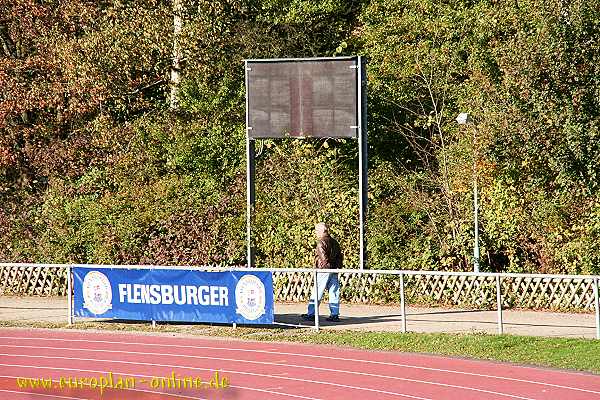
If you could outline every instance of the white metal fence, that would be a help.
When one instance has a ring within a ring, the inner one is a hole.
[[[96,265],[0,263],[0,269],[14,273],[23,280],[40,279],[40,270],[58,269],[64,271],[64,278],[67,282],[67,318],[69,323],[73,322],[72,301],[72,268],[77,266],[104,269],[161,269],[211,271],[271,271],[274,276],[274,299],[286,299],[291,295],[296,296],[295,300],[305,300],[316,282],[316,273],[321,272],[339,272],[342,289],[353,279],[371,280],[382,279],[387,282],[386,291],[398,291],[387,295],[397,295],[401,312],[401,320],[402,332],[406,332],[407,281],[414,281],[415,277],[424,277],[418,284],[410,287],[413,292],[429,288],[439,299],[449,289],[450,296],[455,300],[459,298],[463,292],[480,296],[488,302],[493,298],[497,312],[497,330],[501,335],[504,331],[502,310],[507,306],[507,299],[513,298],[531,302],[534,297],[531,293],[541,292],[550,299],[550,303],[560,304],[564,301],[569,304],[582,304],[584,308],[595,312],[596,337],[600,340],[600,305],[599,294],[600,276],[592,275],[565,275],[445,272],[433,271],[360,270],[356,269],[328,270],[320,270],[301,268],[233,268],[209,266],[166,266],[144,265]],[[290,276],[295,277],[296,290],[289,286],[278,284],[281,278]],[[371,293],[357,293],[358,297],[363,300],[375,294]],[[318,308],[316,308],[314,328],[319,330]],[[54,279],[59,281],[55,287],[60,287],[60,280],[54,273]],[[1,275],[6,286],[5,272]],[[54,293],[49,294],[61,294],[59,290]],[[34,289],[40,287],[33,284]]]

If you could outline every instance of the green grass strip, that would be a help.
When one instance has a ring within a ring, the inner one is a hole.
[[[0,321],[0,327],[24,327],[74,329],[91,329],[113,331],[174,333],[202,336],[215,336],[249,340],[305,343],[340,346],[370,350],[436,354],[497,361],[590,372],[600,374],[600,340],[558,338],[481,334],[438,334],[352,331],[344,330],[323,330],[317,333],[309,329],[272,329],[241,327],[235,328],[219,326],[164,324],[158,324],[155,329],[148,323],[98,322],[78,322],[72,326],[62,323],[51,323],[12,321]]]

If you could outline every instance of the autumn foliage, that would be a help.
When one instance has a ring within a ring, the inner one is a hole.
[[[0,0],[0,259],[6,261],[188,264],[245,263],[245,109],[243,60],[247,58],[307,57],[361,54],[368,59],[369,167],[368,264],[370,268],[470,270],[472,264],[473,230],[472,190],[475,177],[480,188],[482,269],[489,271],[597,273],[600,259],[600,38],[599,1],[520,0],[513,2],[486,1],[380,0],[344,1],[281,0],[219,1],[197,0],[166,1]],[[307,141],[269,140],[257,141],[257,204],[254,229],[259,266],[307,266],[310,262],[313,223],[327,219],[343,246],[348,267],[358,264],[357,142],[350,140]],[[467,111],[475,123],[461,127],[455,122],[456,114]],[[174,11],[182,21],[182,30],[174,35]],[[182,79],[174,86],[170,81],[175,64]],[[174,40],[181,50],[174,65]],[[169,101],[172,90],[176,93],[176,106]]]

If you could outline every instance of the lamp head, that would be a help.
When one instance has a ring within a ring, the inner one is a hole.
[[[460,113],[457,117],[456,119],[457,123],[463,125],[471,123],[472,121],[468,113]]]

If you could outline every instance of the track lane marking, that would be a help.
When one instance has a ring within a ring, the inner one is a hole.
[[[282,387],[261,389],[255,388],[250,388],[241,386],[229,385],[230,387],[254,391],[264,392],[264,393],[280,395],[297,398],[308,400],[323,400],[316,398],[302,396],[291,394],[275,392],[272,390],[282,390]],[[127,390],[151,393],[152,394],[156,394],[172,396],[197,400],[209,400],[201,397],[191,397],[163,392],[157,392],[140,389],[125,388],[121,390]],[[45,394],[32,392],[12,391],[5,389],[0,389],[0,391],[5,392],[29,394],[58,397],[60,398],[80,400],[88,400],[83,398],[54,395]],[[30,378],[28,377],[20,377],[0,375],[0,378]],[[127,376],[143,377],[143,375],[136,375],[130,374]],[[52,379],[52,382],[58,382],[60,381]],[[36,379],[32,377],[31,379]]]
[[[10,354],[6,354],[0,353],[1,356],[7,356],[33,358],[74,360],[79,361],[91,361],[113,363],[119,363],[131,365],[145,365],[159,367],[176,368],[209,371],[213,371],[214,369],[179,365],[148,363],[129,361],[71,357]],[[363,387],[345,385],[336,383],[311,380],[276,375],[252,373],[250,372],[219,369],[219,371],[235,374],[258,376],[268,378],[273,378],[336,386],[351,389],[368,391],[418,399],[425,399],[421,397]],[[395,377],[393,379],[414,383],[419,383],[427,385],[438,386],[471,391],[502,396],[522,400],[535,400],[535,399],[499,392],[456,385],[405,378]],[[364,373],[361,374],[378,377],[380,376]]]
[[[131,354],[151,356],[167,356],[188,358],[210,360],[215,360],[238,363],[246,363],[285,367],[300,368],[339,373],[345,373],[387,379],[404,381],[427,384],[449,386],[455,388],[460,388],[494,394],[500,394],[510,396],[509,394],[464,386],[446,384],[441,382],[418,380],[414,379],[355,371],[343,370],[321,367],[264,361],[260,361],[203,356],[181,354],[163,353],[154,353],[131,351],[127,351],[127,354]],[[75,348],[36,346],[14,345],[4,345],[0,344],[0,347],[12,347],[36,349],[64,350],[90,352],[101,352],[122,354],[123,352],[118,350],[100,349],[83,349]],[[279,376],[284,374],[288,375],[287,372],[282,374],[275,374]],[[44,356],[36,356],[39,357],[46,357]]]
[[[75,371],[107,374],[111,372],[115,373],[115,371],[90,370],[74,368],[50,367],[14,364],[0,364],[2,366],[22,368],[44,369],[53,370]],[[267,389],[263,389],[248,387],[233,385],[229,385],[229,387],[271,394],[280,396],[284,396],[302,399],[305,400],[323,400],[323,399],[292,394],[272,391]],[[154,376],[139,374],[124,373],[118,372],[117,374],[143,378],[153,378]],[[185,396],[163,392],[144,391],[146,392],[160,394],[165,394],[178,397],[183,397]],[[208,400],[200,397],[184,397],[199,400]],[[0,376],[6,378],[18,378],[11,376]],[[137,389],[132,389],[128,388],[124,390],[139,390]],[[141,364],[144,365],[152,365],[150,364]],[[140,392],[145,390],[139,389]],[[426,400],[432,400],[430,399],[423,399]]]
[[[157,394],[170,396],[182,398],[186,399],[201,400],[209,400],[201,397],[194,397],[165,392],[148,390],[131,388],[123,388],[118,391],[127,390],[137,392],[141,392],[153,394]],[[26,377],[20,376],[18,377],[14,376],[0,375],[0,378],[4,378],[15,379],[22,378],[29,379],[30,377]],[[82,398],[74,397],[62,396],[58,395],[40,394],[43,395],[54,396],[69,399],[80,399]],[[91,390],[95,390],[89,384],[83,383],[83,386],[88,386]],[[59,380],[51,379],[52,383],[59,383]],[[0,389],[0,391],[7,391],[9,390]],[[37,392],[33,392],[30,394],[38,394]],[[21,393],[23,392],[15,391],[15,393]],[[36,379],[34,376],[30,379]],[[103,390],[111,389],[112,388],[107,388]],[[134,375],[128,375],[131,376],[136,376]]]
[[[336,357],[320,355],[307,354],[283,352],[278,351],[274,352],[265,350],[218,347],[169,344],[146,343],[98,340],[55,338],[23,337],[8,337],[0,336],[0,339],[18,339],[77,342],[113,344],[118,344],[138,346],[157,346],[192,349],[220,350],[283,355],[334,360],[366,363],[391,366],[432,371],[465,375],[477,377],[490,378],[532,384],[596,394],[600,394],[600,391],[596,391],[577,387],[554,384],[545,382],[493,375],[462,371],[412,365],[389,362]],[[566,371],[552,371],[565,375],[576,375],[581,377],[584,375]],[[537,372],[540,370],[534,368],[514,365],[515,368],[533,370]],[[204,338],[198,338],[201,340],[208,340]]]
[[[0,392],[13,393],[27,395],[33,395],[37,396],[50,397],[54,399],[58,398],[62,399],[75,400],[89,400],[88,398],[74,397],[65,396],[57,395],[53,395],[41,393],[31,392],[19,391],[15,391],[4,389],[0,389]]]
[[[275,378],[308,383],[320,384],[341,387],[347,389],[352,389],[368,391],[420,400],[434,400],[427,398],[399,393],[367,388],[356,387],[348,385],[297,378],[285,377],[263,374],[253,373],[241,371],[233,371],[221,369],[219,371],[230,373],[236,373],[242,375],[247,375],[270,378]],[[16,364],[8,364],[0,363],[0,366],[41,369],[61,370],[87,372],[104,373],[108,373],[108,371],[103,371],[89,370],[77,368],[50,367]],[[202,368],[198,367],[186,367],[171,365],[167,365],[147,363],[142,364],[140,363],[121,361],[113,361],[109,360],[108,363],[122,363],[138,365],[155,366],[197,370],[212,371],[213,369]],[[73,359],[74,358],[60,357],[30,356],[22,356],[20,357],[55,358]],[[122,375],[148,377],[144,375],[138,375],[129,373],[113,372]],[[289,395],[290,396],[315,400],[311,398],[293,395]],[[87,361],[98,361],[102,362],[104,360],[90,359]],[[86,361],[85,359],[77,359],[79,360]],[[288,395],[282,392],[281,395]],[[266,391],[266,389],[262,389],[261,391]],[[525,399],[532,400],[534,399]]]

